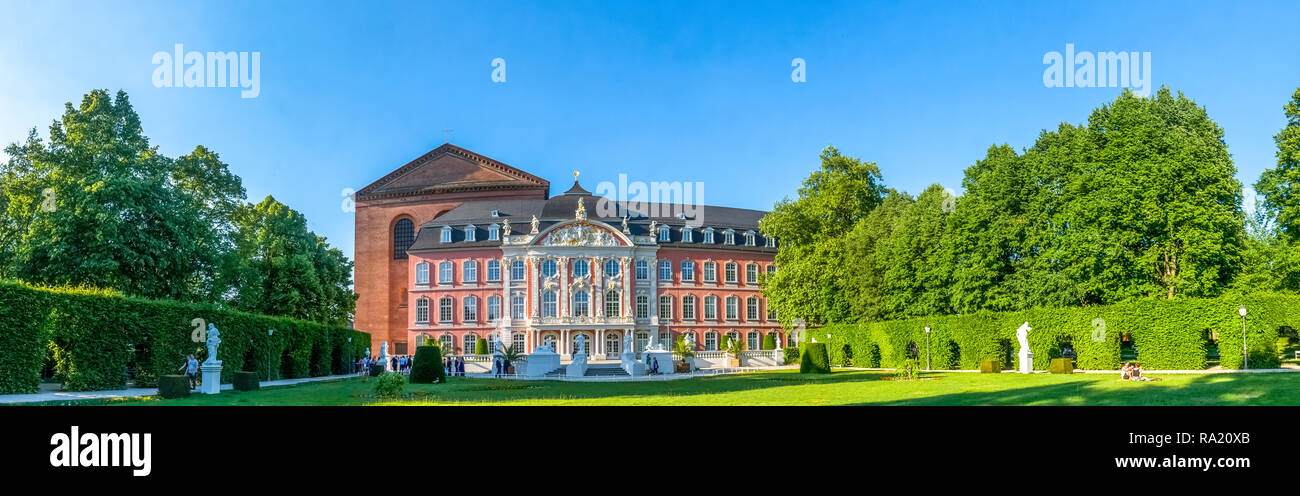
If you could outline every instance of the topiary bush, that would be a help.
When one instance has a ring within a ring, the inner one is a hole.
[[[158,378],[158,395],[165,399],[180,398],[189,397],[191,392],[188,377],[183,375],[163,375]]]
[[[827,351],[826,343],[808,343],[803,346],[803,353],[800,359],[800,373],[815,373],[826,374],[831,372],[830,365],[830,360]]]
[[[442,383],[446,381],[440,348],[436,346],[425,345],[417,348],[410,371],[410,382],[424,384]]]
[[[800,363],[800,359],[801,349],[797,347],[787,347],[783,349],[784,357],[784,363],[789,364],[795,364]]]
[[[376,381],[375,390],[376,395],[383,398],[389,398],[400,397],[407,382],[405,375],[394,373],[386,373],[379,376]]]
[[[245,371],[235,373],[233,384],[234,389],[240,391],[256,391],[260,389],[260,384],[257,372]]]
[[[776,350],[776,344],[775,337],[773,333],[769,333],[764,336],[761,345],[761,350]]]
[[[475,344],[474,354],[480,355],[484,355],[489,353],[486,339],[480,337]]]
[[[1068,358],[1056,358],[1051,360],[1049,367],[1049,372],[1053,374],[1072,374],[1074,369],[1072,360]]]

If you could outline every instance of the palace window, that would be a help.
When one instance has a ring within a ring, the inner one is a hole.
[[[574,261],[573,266],[572,273],[575,278],[581,278],[587,276],[589,273],[589,266],[588,262],[584,259],[579,259]]]
[[[644,260],[638,260],[635,264],[635,278],[638,280],[649,280],[648,271],[648,262]]]
[[[714,351],[718,350],[718,333],[714,331],[709,331],[705,333],[704,340],[704,346],[706,351]]]
[[[463,282],[477,282],[477,262],[468,260],[463,262]]]
[[[647,319],[649,314],[648,297],[644,295],[638,295],[636,298],[636,319]]]
[[[445,261],[439,263],[439,283],[446,284],[451,284],[453,281],[453,264],[449,261]]]
[[[487,298],[487,318],[488,322],[495,322],[501,318],[501,297],[493,295]]]
[[[664,226],[659,226],[658,241],[661,242],[669,242],[671,234],[670,235],[671,229],[666,225],[662,225]]]
[[[635,351],[639,353],[645,350],[649,340],[649,336],[648,332],[642,331],[638,331],[635,335]]]
[[[759,339],[760,333],[752,331],[747,333],[747,349],[754,350],[760,349]]]
[[[525,337],[524,333],[520,332],[512,333],[512,345],[515,351],[522,353],[524,352],[525,342]]]
[[[589,301],[590,297],[588,293],[584,291],[578,291],[573,294],[573,301],[572,316],[579,317],[587,316],[590,314],[589,309]]]
[[[612,278],[618,276],[620,272],[620,265],[619,261],[614,259],[610,259],[605,262],[604,267],[605,275]]]
[[[728,296],[726,299],[725,314],[727,320],[738,320],[738,308],[739,298],[735,296]]]
[[[558,303],[556,291],[545,291],[542,295],[542,300],[541,311],[542,317],[558,317],[557,301]]]
[[[500,238],[500,226],[496,224],[490,224],[488,230],[489,237],[488,240],[491,241],[498,241]]]
[[[454,336],[448,333],[441,335],[439,342],[441,347],[441,351],[443,355],[452,354],[454,353]]]
[[[759,314],[759,306],[757,297],[750,297],[746,299],[747,306],[746,319],[749,320],[754,321],[758,320]]]
[[[765,239],[765,246],[771,248],[775,248],[776,246],[776,241],[775,237],[769,236],[768,235]]]
[[[696,343],[698,347],[699,340],[698,334],[694,331],[688,331],[682,334],[684,335],[683,341],[685,342]]]
[[[673,300],[671,295],[661,295],[659,298],[659,306],[658,311],[661,324],[667,324],[672,318],[672,310]]]
[[[711,295],[709,296],[705,296],[704,301],[704,320],[717,320],[717,297]]]
[[[672,268],[671,261],[665,260],[661,260],[659,263],[659,267],[658,271],[660,280],[671,280],[672,276],[671,266]]]
[[[487,281],[494,281],[499,282],[501,278],[500,262],[496,260],[489,260],[487,263]]]
[[[408,258],[406,251],[414,243],[414,224],[408,219],[401,219],[396,224],[394,228],[393,245],[393,259],[404,259]]]
[[[429,299],[425,297],[419,297],[416,302],[415,322],[419,324],[427,324],[429,317]]]
[[[511,263],[511,275],[512,281],[523,281],[525,278],[526,267],[524,262],[520,260],[516,260]]]
[[[475,226],[471,224],[464,228],[465,234],[465,241],[476,241],[476,232],[477,230]]]
[[[746,281],[747,285],[758,285],[758,265],[753,263],[746,264]]]
[[[477,322],[477,307],[478,299],[474,296],[469,296],[463,299],[463,322]]]
[[[486,336],[487,346],[488,353],[492,353],[495,349],[496,337],[496,333],[488,333]]]
[[[770,276],[776,273],[776,268],[775,264],[770,264],[766,266],[766,271],[769,276]]]
[[[746,240],[745,245],[748,246],[756,246],[756,236],[754,230],[746,231],[745,236]]]
[[[440,243],[452,243],[452,228],[449,226],[442,226],[440,234]]]
[[[704,244],[715,244],[714,237],[714,229],[711,227],[704,229]]]
[[[523,319],[525,312],[525,297],[521,294],[516,294],[511,297],[511,319]]]
[[[464,354],[472,354],[476,351],[476,345],[478,338],[476,334],[472,333],[464,334],[462,341],[462,349]]]
[[[689,243],[693,242],[693,229],[688,226],[683,226],[682,231],[682,242]]]
[[[694,279],[693,268],[694,270],[694,263],[689,260],[683,260],[681,263],[681,277],[683,281],[693,281]]]
[[[682,297],[682,307],[681,312],[683,320],[695,320],[696,315],[696,297],[692,295],[686,295]]]
[[[737,264],[733,262],[728,262],[724,264],[724,277],[725,283],[730,284],[737,284]]]
[[[548,259],[543,261],[541,265],[541,270],[542,276],[548,278],[554,276],[558,271],[557,267],[557,263],[552,259]]]
[[[737,343],[735,344],[740,344],[740,336],[738,332],[731,330],[726,333],[726,340],[723,342],[729,341],[733,341]]]
[[[448,296],[440,297],[439,310],[440,313],[439,318],[439,322],[446,323],[452,322],[453,318],[453,308],[454,302],[452,297]]]
[[[416,264],[415,279],[415,283],[418,285],[429,285],[429,264],[426,262],[421,262]]]
[[[727,245],[735,245],[735,235],[734,230],[729,228],[724,231],[724,243]]]
[[[605,313],[607,317],[619,317],[621,314],[621,296],[618,290],[611,290],[606,292],[605,299]]]
[[[704,273],[703,276],[705,282],[716,282],[716,264],[711,261],[706,261],[703,265],[703,269]]]
[[[775,320],[777,317],[776,310],[771,307],[770,302],[765,301],[764,304],[767,310],[767,320]]]

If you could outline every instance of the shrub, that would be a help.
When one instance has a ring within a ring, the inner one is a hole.
[[[795,364],[800,363],[800,359],[801,349],[798,347],[789,347],[789,346],[783,349],[784,357],[784,362],[787,364]]]
[[[767,333],[763,338],[761,345],[761,350],[775,350],[776,346],[775,337],[773,333]]]
[[[895,378],[902,380],[914,380],[918,378],[920,369],[919,364],[919,360],[905,360],[896,370]]]
[[[379,376],[376,382],[375,388],[375,392],[377,396],[385,398],[400,397],[407,382],[405,376],[395,373],[386,373]]]
[[[369,376],[374,377],[380,376],[386,372],[386,368],[384,364],[380,363],[371,363],[369,370]]]
[[[1049,368],[1050,373],[1055,374],[1073,374],[1073,363],[1072,359],[1066,358],[1056,358],[1051,360]]]
[[[158,378],[158,395],[165,399],[180,398],[184,398],[190,396],[191,389],[190,388],[188,377],[183,375],[163,375]]]
[[[484,355],[489,353],[486,339],[480,337],[475,344],[474,354],[480,355]]]
[[[443,366],[440,347],[425,345],[417,348],[410,372],[410,382],[428,384],[445,382],[445,370]]]
[[[827,352],[827,347],[825,343],[808,343],[803,346],[803,353],[800,359],[800,373],[830,373],[830,361]]]
[[[979,369],[981,373],[1000,373],[1002,370],[1002,366],[1000,360],[982,360],[980,363],[980,367]]]
[[[260,384],[258,375],[256,372],[246,371],[242,371],[235,374],[233,382],[234,389],[240,391],[256,391],[260,389]]]

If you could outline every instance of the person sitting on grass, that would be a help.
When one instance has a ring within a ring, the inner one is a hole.
[[[1121,368],[1121,380],[1131,380],[1133,371],[1133,362],[1125,362]]]
[[[1133,367],[1132,376],[1132,380],[1139,381],[1159,381],[1159,378],[1154,378],[1146,377],[1142,375],[1142,369],[1140,363],[1135,362]]]

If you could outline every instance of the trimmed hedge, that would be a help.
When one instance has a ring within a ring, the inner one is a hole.
[[[1002,370],[1002,366],[1000,360],[982,360],[980,363],[979,369],[981,373],[1000,373]]]
[[[800,361],[800,373],[831,373],[830,364],[826,343],[807,343],[803,345],[803,352]]]
[[[260,384],[257,372],[243,371],[236,373],[233,380],[233,386],[235,390],[242,391],[256,391],[260,389]]]
[[[1072,359],[1068,358],[1055,358],[1050,361],[1049,370],[1051,374],[1072,374],[1074,369]]]
[[[164,375],[159,378],[158,383],[158,392],[161,397],[167,399],[189,397],[191,392],[188,377],[183,375]]]
[[[445,370],[442,363],[440,347],[427,345],[417,347],[410,373],[410,382],[424,384],[441,383],[445,382]]]
[[[1236,369],[1242,366],[1242,320],[1236,310],[1243,305],[1247,307],[1246,331],[1250,353],[1250,368],[1274,368],[1279,365],[1276,342],[1280,328],[1300,328],[1300,296],[1272,294],[1199,299],[1145,300],[1095,307],[1046,308],[1012,312],[982,312],[957,316],[931,316],[892,321],[829,325],[819,329],[817,335],[831,334],[826,343],[832,364],[843,360],[847,343],[855,364],[865,363],[874,348],[879,350],[880,367],[895,368],[907,358],[907,345],[917,343],[921,355],[926,354],[925,326],[931,326],[931,358],[936,367],[975,370],[983,360],[999,360],[1002,366],[1018,370],[1016,328],[1027,320],[1033,329],[1028,337],[1034,356],[1034,370],[1047,370],[1051,359],[1062,357],[1065,349],[1074,349],[1077,368],[1088,370],[1117,370],[1120,366],[1120,338],[1128,333],[1138,353],[1137,359],[1148,369],[1199,370],[1207,368],[1206,346],[1215,335],[1223,368]]]
[[[187,354],[193,353],[201,361],[206,360],[206,344],[191,341],[192,319],[201,318],[219,328],[222,342],[219,351],[223,365],[222,382],[230,382],[238,371],[254,370],[261,380],[347,373],[371,342],[368,333],[301,320],[246,313],[211,304],[143,299],[100,290],[37,287],[16,282],[0,281],[0,394],[37,392],[41,371],[47,359],[54,361],[56,376],[68,390],[99,390],[124,388],[130,368],[139,387],[156,387],[160,375],[175,374]]]

